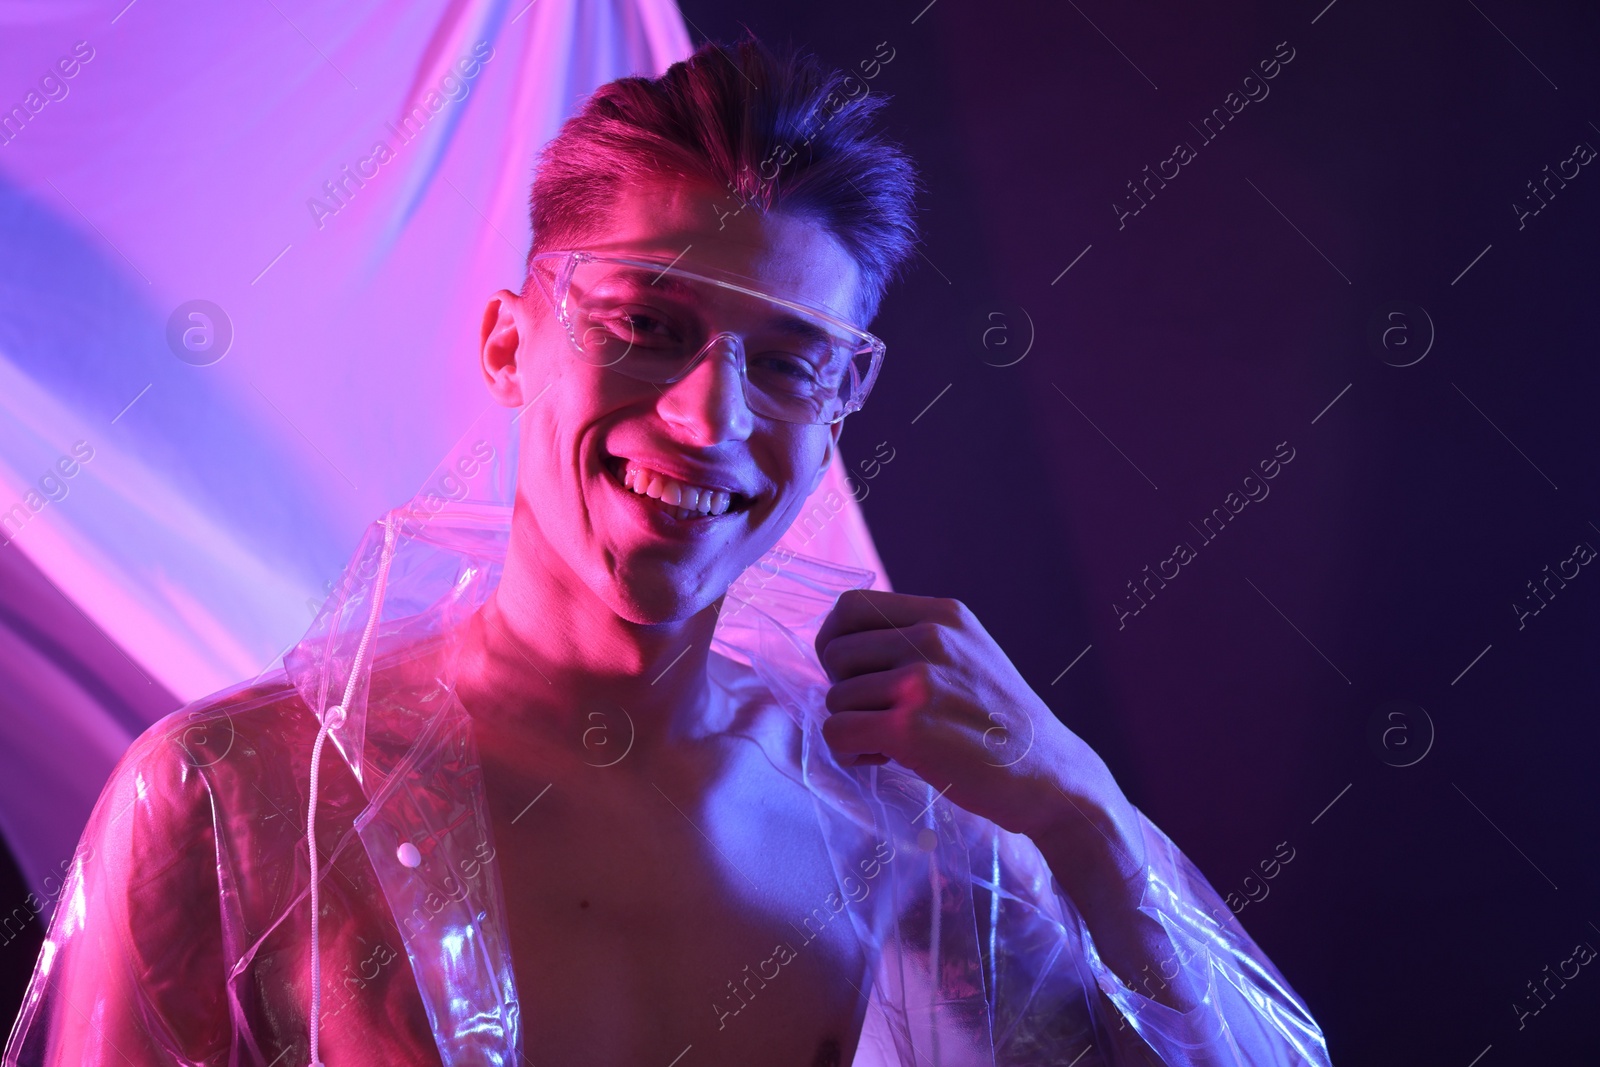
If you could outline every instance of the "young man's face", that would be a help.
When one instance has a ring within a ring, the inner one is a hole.
[[[718,345],[687,377],[666,386],[640,381],[581,360],[536,285],[525,296],[498,293],[485,320],[484,367],[498,400],[525,405],[518,483],[517,535],[529,537],[552,569],[566,569],[619,616],[639,624],[685,619],[711,604],[786,531],[832,459],[839,426],[788,423],[755,414],[747,407],[740,375],[728,345]],[[754,280],[753,288],[848,317],[857,303],[858,267],[838,242],[813,221],[740,207],[736,199],[711,187],[665,179],[630,189],[617,204],[608,234],[582,243],[585,251],[675,260],[680,269],[715,276],[729,271]],[[720,515],[679,519],[668,506],[623,484],[645,487],[654,472],[693,486],[736,492],[731,507]],[[709,310],[709,330],[743,334],[760,305],[733,301]]]

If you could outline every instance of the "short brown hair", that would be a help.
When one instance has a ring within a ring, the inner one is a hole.
[[[625,77],[599,87],[540,152],[529,203],[533,237],[530,254],[574,246],[604,227],[620,191],[639,181],[666,175],[707,183],[767,212],[784,211],[813,219],[837,239],[858,265],[862,281],[856,312],[863,327],[874,317],[888,285],[898,276],[917,242],[913,203],[921,183],[911,158],[872,127],[888,97],[870,91],[862,77],[824,68],[814,55],[794,49],[774,51],[746,30],[746,36],[731,46],[708,42],[657,78]]]

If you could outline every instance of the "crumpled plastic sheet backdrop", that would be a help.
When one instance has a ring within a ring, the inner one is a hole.
[[[672,0],[473,0],[322,5],[296,0],[257,4],[23,1],[0,5],[0,538],[7,579],[0,592],[0,826],[34,895],[27,906],[47,922],[80,831],[115,759],[142,728],[179,704],[264,672],[307,627],[372,518],[409,499],[488,404],[473,357],[482,305],[496,288],[518,286],[529,237],[525,205],[536,151],[588,91],[621,75],[657,75],[692,48]],[[807,551],[883,573],[858,507],[851,499]],[[817,497],[847,490],[837,466]]]

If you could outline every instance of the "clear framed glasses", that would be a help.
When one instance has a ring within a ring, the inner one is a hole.
[[[738,281],[695,273],[654,258],[566,250],[541,253],[530,262],[531,277],[549,302],[579,359],[641,381],[663,386],[683,379],[726,338],[734,343],[747,406],[753,413],[785,422],[829,425],[860,409],[881,368],[886,346],[879,338],[822,310],[765,293]],[[743,332],[712,330],[709,319],[732,312],[751,327]]]

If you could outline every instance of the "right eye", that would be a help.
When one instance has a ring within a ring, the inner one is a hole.
[[[613,336],[632,345],[647,347],[664,347],[681,343],[682,335],[676,324],[665,316],[649,309],[616,308],[590,314],[591,322]]]

